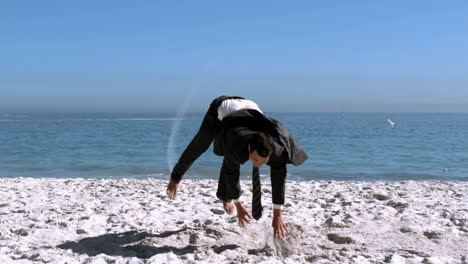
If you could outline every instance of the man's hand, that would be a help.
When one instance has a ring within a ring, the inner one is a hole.
[[[272,226],[274,230],[274,237],[280,239],[284,238],[288,232],[281,213],[281,209],[274,209],[273,216]]]
[[[227,214],[232,215],[234,211],[234,206],[232,202],[230,201],[223,201],[223,208]]]
[[[173,182],[175,181],[170,180],[170,181],[167,188],[167,194],[170,199],[175,200],[177,196],[178,192],[179,183]]]
[[[239,225],[244,228],[246,223],[250,224],[249,218],[252,219],[252,217],[245,207],[239,202],[235,203],[235,205],[237,210],[237,214]]]

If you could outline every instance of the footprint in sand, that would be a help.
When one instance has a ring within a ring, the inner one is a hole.
[[[223,215],[225,213],[224,210],[218,209],[211,209],[210,211],[215,214],[218,215]]]
[[[328,239],[336,244],[350,244],[354,243],[354,241],[353,239],[349,237],[341,236],[337,234],[329,233],[331,234],[327,234],[327,237]]]
[[[431,240],[433,240],[440,239],[442,234],[438,232],[431,231],[427,231],[423,233],[424,236]]]

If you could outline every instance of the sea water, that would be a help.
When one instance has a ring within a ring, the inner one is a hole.
[[[166,114],[0,114],[0,177],[73,177],[96,178],[169,178],[170,172],[169,164],[174,164],[197,131],[203,118],[204,113],[194,113],[182,115]],[[288,165],[288,178],[295,180],[349,180],[364,181],[385,180],[392,181],[415,180],[435,180],[468,181],[468,143],[465,139],[468,132],[468,114],[463,113],[266,113],[287,126],[310,157],[301,166]],[[184,177],[190,179],[217,179],[223,158],[213,154],[211,146],[192,166]],[[241,178],[248,179],[252,164],[248,162],[241,167]],[[262,177],[269,178],[269,166],[262,166],[261,171]],[[179,123],[174,137],[169,145],[175,122]],[[394,128],[389,124],[388,118],[396,124]]]

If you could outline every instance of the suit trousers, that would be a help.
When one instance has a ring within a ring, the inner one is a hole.
[[[242,99],[244,98],[234,96],[230,97],[226,96],[222,96],[213,100],[207,112],[197,133],[186,148],[173,169],[171,175],[171,179],[175,182],[180,182],[183,176],[193,163],[197,159],[206,151],[214,140],[217,129],[220,124],[220,120],[217,118],[219,105],[226,99]],[[219,199],[226,201],[239,198],[241,194],[239,176],[240,164],[231,163],[224,157],[218,184],[218,189],[216,194]]]

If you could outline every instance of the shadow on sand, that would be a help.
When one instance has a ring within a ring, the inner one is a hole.
[[[111,256],[136,257],[146,259],[150,258],[155,255],[159,254],[172,252],[177,255],[183,255],[193,253],[197,248],[196,246],[190,245],[183,248],[177,248],[168,246],[158,247],[150,246],[143,243],[145,239],[154,237],[165,238],[178,233],[186,231],[188,229],[186,228],[175,231],[164,232],[160,234],[151,234],[147,232],[142,232],[132,231],[115,234],[108,234],[95,237],[86,238],[82,239],[77,242],[71,241],[66,242],[57,246],[59,248],[66,250],[70,249],[74,252],[80,254],[86,254],[89,256],[95,256],[101,254],[105,254]]]

